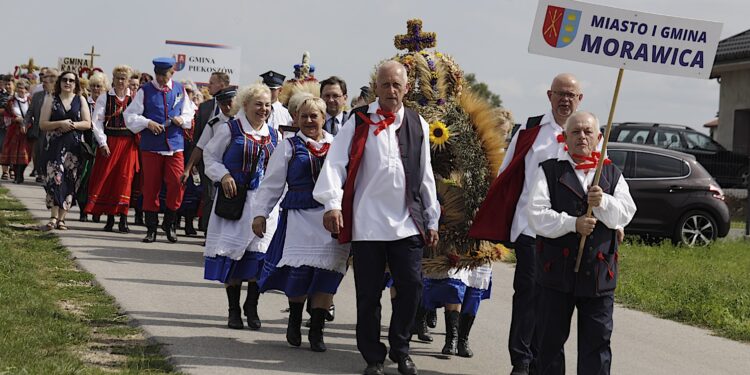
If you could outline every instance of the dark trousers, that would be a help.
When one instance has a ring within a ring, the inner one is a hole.
[[[535,334],[536,312],[538,301],[538,289],[535,278],[536,270],[536,260],[535,239],[521,233],[514,244],[514,249],[517,261],[515,269],[513,285],[514,293],[512,303],[512,315],[508,345],[512,365],[532,364],[537,352],[537,346]]]
[[[213,209],[213,205],[216,189],[212,181],[203,173],[201,173],[201,183],[204,187],[203,194],[201,202],[201,207],[202,215],[199,220],[199,230],[203,231],[207,231],[208,224],[211,212]]]
[[[413,324],[418,304],[420,300],[423,286],[421,275],[421,263],[424,244],[421,236],[414,236],[394,241],[352,241],[353,261],[357,308],[357,320],[356,329],[357,347],[367,363],[384,362],[386,355],[386,346],[380,342],[381,300],[385,267],[387,262],[396,292],[396,298],[392,299],[392,313],[389,330],[390,358],[399,359],[408,354],[409,349],[410,329]]]
[[[539,306],[537,329],[540,339],[540,345],[537,363],[537,374],[565,374],[565,366],[564,345],[569,336],[571,320],[574,308],[578,309],[578,350],[577,373],[586,375],[609,374],[611,365],[611,355],[610,340],[613,328],[613,311],[614,295],[595,297],[576,297],[571,293],[566,293],[544,287],[539,287],[541,302]]]

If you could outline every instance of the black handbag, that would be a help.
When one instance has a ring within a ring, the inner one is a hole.
[[[217,191],[215,210],[215,214],[218,216],[228,220],[239,220],[242,216],[247,195],[247,188],[243,185],[237,185],[237,194],[232,198],[227,198],[224,192],[223,186],[219,184]]]

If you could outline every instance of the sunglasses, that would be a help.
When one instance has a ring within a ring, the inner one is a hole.
[[[64,83],[75,83],[76,81],[76,79],[74,78],[61,78],[61,82]]]

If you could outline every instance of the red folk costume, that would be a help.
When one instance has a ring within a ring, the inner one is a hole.
[[[84,212],[96,215],[127,215],[130,203],[132,185],[135,173],[139,170],[138,149],[134,134],[126,128],[122,113],[131,102],[129,93],[121,100],[111,91],[106,95],[102,95],[97,102],[94,119],[95,125],[99,131],[103,130],[104,139],[101,132],[97,135],[97,142],[101,144],[97,151],[95,162],[89,183],[89,198]],[[105,155],[102,146],[104,140],[110,151],[109,157]]]
[[[28,108],[28,97],[24,98],[19,98],[15,96],[8,101],[5,112],[2,119],[7,125],[7,130],[0,156],[0,164],[5,165],[28,165],[30,158],[30,149],[26,133],[21,131],[25,125],[22,120],[19,122],[18,117],[24,118]]]

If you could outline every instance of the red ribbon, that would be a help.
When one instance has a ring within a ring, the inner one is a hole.
[[[575,159],[582,160],[585,162],[577,163],[575,169],[580,170],[587,170],[591,169],[596,168],[601,157],[601,153],[595,151],[591,153],[591,156],[587,156],[576,154],[571,155]],[[612,164],[610,159],[605,159],[603,163],[606,165]]]
[[[558,143],[563,143],[565,142],[565,138],[563,134],[561,133],[556,136],[556,139]]]
[[[392,112],[386,112],[379,108],[378,108],[376,112],[379,115],[384,117],[384,119],[376,123],[371,120],[368,116],[361,112],[357,112],[357,114],[362,120],[364,122],[369,125],[378,127],[374,130],[373,134],[377,136],[381,131],[386,129],[390,125],[394,123],[395,119],[395,114]]]
[[[324,157],[327,153],[330,147],[330,143],[326,143],[321,146],[320,148],[316,149],[312,143],[313,142],[307,142],[306,145],[307,148],[310,153],[319,158]]]

